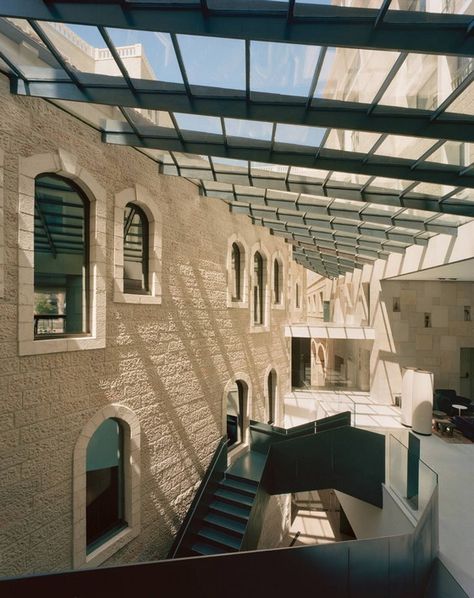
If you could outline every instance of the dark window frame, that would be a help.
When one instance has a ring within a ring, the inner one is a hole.
[[[136,202],[129,202],[125,205],[124,216],[124,227],[123,246],[122,250],[123,254],[123,292],[126,294],[151,295],[149,271],[150,273],[149,262],[150,226],[149,219],[145,211]],[[143,287],[140,289],[127,287],[125,275],[125,248],[126,238],[128,233],[127,229],[127,222],[130,220],[129,228],[136,213],[139,216],[142,229],[142,254],[141,258]],[[126,208],[132,208],[130,214],[125,219]]]

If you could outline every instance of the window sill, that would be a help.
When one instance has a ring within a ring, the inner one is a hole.
[[[146,304],[162,304],[162,299],[161,295],[154,296],[149,294],[144,294],[124,293],[117,290],[114,294],[114,303]]]
[[[227,307],[230,308],[240,308],[247,309],[249,306],[248,301],[242,300],[244,301],[237,301],[227,300]]]
[[[285,308],[285,307],[284,303],[273,303],[271,307],[272,309],[279,310],[284,310]]]
[[[105,347],[105,338],[98,338],[90,336],[82,336],[80,337],[69,337],[27,340],[20,340],[18,345],[20,356],[45,354],[92,349],[99,349]]]
[[[127,527],[105,542],[89,554],[85,556],[83,563],[79,567],[88,567],[100,565],[128,543],[139,535],[139,530],[131,527]]]
[[[250,333],[266,333],[270,332],[270,327],[267,323],[267,325],[259,325],[251,324],[250,329]]]

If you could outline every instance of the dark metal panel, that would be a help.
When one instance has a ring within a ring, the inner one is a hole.
[[[386,596],[391,596],[389,580],[389,538],[379,539],[376,553],[373,549],[373,542],[364,540],[349,544],[349,562],[350,598],[366,598],[369,596],[379,597]],[[370,579],[370,592],[367,591],[367,580]]]
[[[196,95],[190,96],[183,84],[130,79],[135,92],[122,83],[117,77],[87,73],[77,73],[81,87],[69,82],[62,71],[37,69],[33,72],[24,71],[30,82],[26,87],[20,80],[12,82],[12,89],[17,94],[56,99],[93,102],[98,104],[119,105],[130,107],[262,121],[356,130],[440,139],[448,139],[470,142],[474,136],[474,119],[468,115],[445,113],[436,119],[432,118],[433,112],[427,110],[379,105],[370,112],[371,104],[320,99],[313,100],[308,110],[305,99],[253,91],[250,103],[240,91],[195,86]]]
[[[385,15],[384,20],[374,28],[379,12],[375,9],[299,4],[293,18],[289,22],[286,4],[267,2],[249,10],[247,2],[233,0],[231,10],[225,2],[213,1],[213,10],[203,11],[200,4],[150,3],[137,3],[121,0],[102,2],[58,2],[38,0],[3,0],[0,4],[0,15],[56,21],[178,33],[306,44],[327,45],[420,52],[470,55],[474,53],[474,39],[466,34],[472,18],[468,15],[432,14],[407,11],[394,11]]]

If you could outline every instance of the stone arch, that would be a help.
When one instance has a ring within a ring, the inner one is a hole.
[[[162,214],[150,192],[143,186],[136,184],[135,186],[125,189],[115,195],[114,220],[114,301],[121,302],[148,304],[153,303],[161,303],[162,295],[161,281],[162,231]],[[149,231],[149,257],[148,261],[150,294],[138,294],[124,293],[123,273],[124,269],[123,254],[123,220],[125,206],[129,203],[136,204],[142,209],[148,219]]]
[[[234,232],[228,239],[226,262],[227,284],[227,307],[248,307],[248,297],[249,259],[249,253],[248,246],[244,239],[239,235]],[[234,242],[239,247],[241,258],[241,271],[240,275],[241,283],[241,298],[239,302],[232,299],[232,249]]]
[[[95,566],[105,561],[113,554],[138,535],[140,531],[140,426],[138,416],[129,408],[119,404],[112,404],[106,406],[96,413],[84,426],[76,442],[73,455],[73,567],[80,568],[84,566]],[[124,429],[124,510],[127,527],[105,542],[90,554],[86,554],[86,461],[87,447],[92,436],[99,426],[110,417],[119,421]]]

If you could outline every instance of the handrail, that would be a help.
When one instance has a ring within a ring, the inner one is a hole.
[[[224,452],[226,457],[225,462],[227,465],[227,436],[223,436],[220,440],[215,452],[201,482],[201,483],[196,493],[171,547],[166,558],[170,559],[174,558],[179,550],[188,530],[203,496],[214,472]]]

